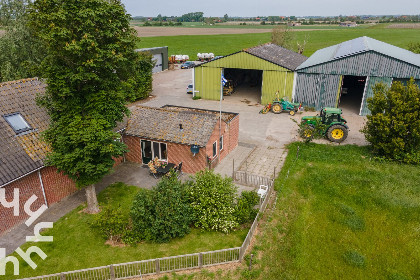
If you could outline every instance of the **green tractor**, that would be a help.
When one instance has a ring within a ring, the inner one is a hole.
[[[292,116],[301,108],[301,104],[299,103],[293,103],[288,101],[286,97],[284,97],[279,100],[277,97],[275,100],[274,100],[271,106],[271,109],[273,113],[278,114],[284,111],[287,112]]]
[[[347,122],[342,116],[342,110],[338,108],[332,108],[326,107],[321,109],[320,114],[316,116],[310,116],[302,117],[302,123],[307,125],[303,132],[302,137],[307,138],[313,138],[316,125],[321,124],[325,127],[323,130],[323,134],[332,142],[340,143],[346,139],[348,135],[349,128],[346,124]]]

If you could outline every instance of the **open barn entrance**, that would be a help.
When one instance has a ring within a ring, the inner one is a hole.
[[[361,106],[365,88],[367,76],[347,76],[346,74],[343,78],[340,97],[339,102],[339,107],[347,111],[352,113],[359,114]]]
[[[258,70],[226,68],[224,71],[224,77],[229,81],[224,88],[224,97],[226,100],[233,99],[240,99],[240,101],[257,103],[261,103],[262,82],[263,72],[262,70]]]

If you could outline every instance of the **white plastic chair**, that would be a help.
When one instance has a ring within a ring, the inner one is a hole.
[[[268,190],[268,186],[262,185],[260,185],[258,190],[257,193],[262,200],[265,196]]]

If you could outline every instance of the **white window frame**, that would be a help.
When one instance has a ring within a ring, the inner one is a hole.
[[[153,141],[149,141],[151,142],[152,156],[152,160],[157,157],[156,156],[154,149],[154,143],[158,143],[159,145],[158,157],[159,161],[168,162],[168,150],[167,143],[163,142]],[[161,144],[165,144],[166,148],[166,159],[162,159],[162,155]]]
[[[212,150],[213,158],[217,157],[218,153],[217,152],[218,143],[217,143],[218,141],[217,140],[213,143],[212,148]]]
[[[224,135],[221,135],[219,141],[220,146],[219,144],[219,150],[222,151],[224,147]]]

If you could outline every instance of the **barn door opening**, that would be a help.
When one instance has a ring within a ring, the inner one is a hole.
[[[262,84],[263,76],[263,70],[240,69],[230,68],[224,68],[224,76],[228,81],[224,88],[225,99],[239,98],[245,102],[250,102],[261,103]]]
[[[365,76],[353,76],[347,75],[343,77],[343,78],[340,96],[339,101],[339,107],[347,111],[352,113],[359,114],[362,103],[367,77]]]

